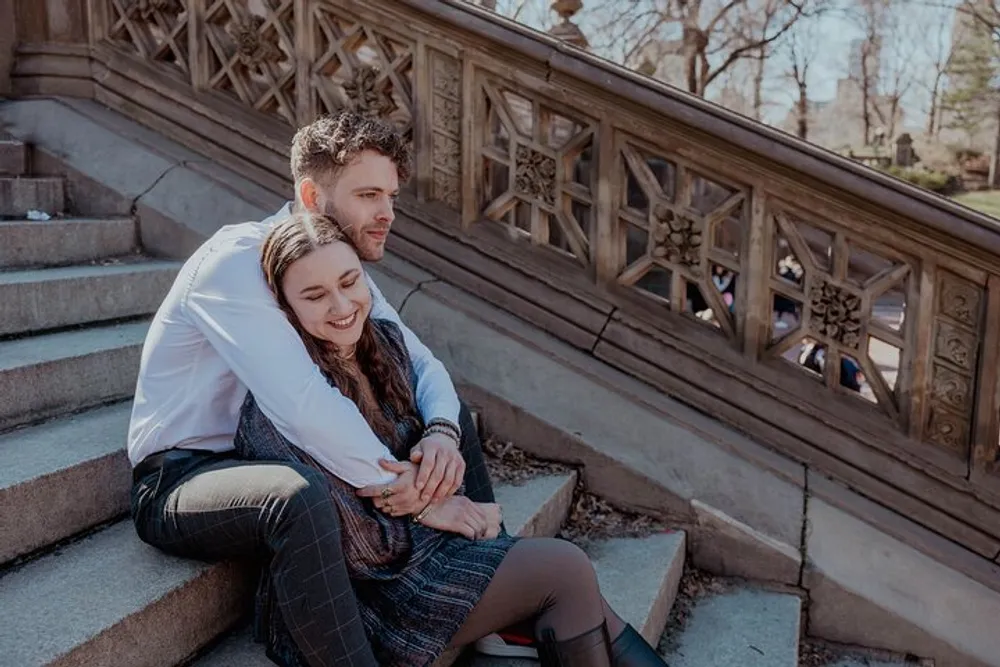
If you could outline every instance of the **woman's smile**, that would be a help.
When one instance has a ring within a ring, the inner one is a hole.
[[[335,320],[328,320],[328,324],[332,327],[339,330],[346,330],[352,327],[358,321],[358,312],[356,309],[352,314],[344,318]]]

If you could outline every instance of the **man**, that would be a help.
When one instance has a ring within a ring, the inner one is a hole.
[[[338,516],[322,474],[304,466],[237,460],[232,449],[241,404],[249,389],[263,411],[285,437],[393,515],[418,513],[427,503],[453,494],[464,480],[467,495],[480,503],[494,500],[475,429],[442,364],[401,321],[370,278],[374,317],[389,318],[400,326],[417,375],[416,401],[428,430],[409,461],[396,461],[373,433],[354,404],[327,383],[269,291],[259,267],[260,246],[271,226],[291,211],[288,205],[267,221],[223,227],[187,260],[151,325],[143,351],[128,440],[128,453],[133,466],[132,515],[140,539],[176,555],[211,560],[268,554],[281,614],[304,657],[312,667],[339,665],[375,667],[343,562]],[[409,176],[410,152],[400,135],[384,122],[346,111],[300,129],[293,141],[291,162],[298,204],[339,220],[363,261],[381,260],[400,183]]]

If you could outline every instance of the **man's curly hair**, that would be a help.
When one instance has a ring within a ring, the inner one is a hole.
[[[409,145],[395,127],[387,121],[352,111],[344,110],[331,115],[325,115],[300,128],[293,138],[291,150],[291,171],[296,183],[307,177],[319,181],[325,181],[349,164],[363,151],[371,150],[387,157],[395,163],[400,181],[405,182],[410,178],[412,153]]]

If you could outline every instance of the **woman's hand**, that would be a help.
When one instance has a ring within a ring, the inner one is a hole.
[[[502,513],[502,509],[500,505],[495,503],[477,503],[477,505],[486,515],[488,525],[488,529],[484,537],[486,539],[495,539],[499,535],[503,518]]]
[[[357,490],[357,496],[371,498],[376,508],[388,515],[395,517],[416,514],[426,507],[428,503],[420,499],[420,494],[415,485],[419,467],[415,463],[386,460],[380,460],[379,464],[383,468],[398,475],[392,483],[368,486]]]
[[[451,496],[430,506],[429,510],[421,520],[421,524],[440,530],[460,534],[471,540],[480,539],[493,539],[499,534],[501,515],[499,505],[474,502],[463,496]]]
[[[420,523],[433,528],[462,535],[469,539],[494,539],[499,535],[502,513],[500,506],[494,503],[476,503],[463,496],[451,496],[430,506]]]

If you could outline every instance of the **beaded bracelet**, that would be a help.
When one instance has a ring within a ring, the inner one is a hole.
[[[440,434],[450,438],[458,445],[460,445],[461,439],[461,429],[453,423],[447,420],[439,418],[435,418],[428,422],[422,436],[426,437],[432,434]]]

